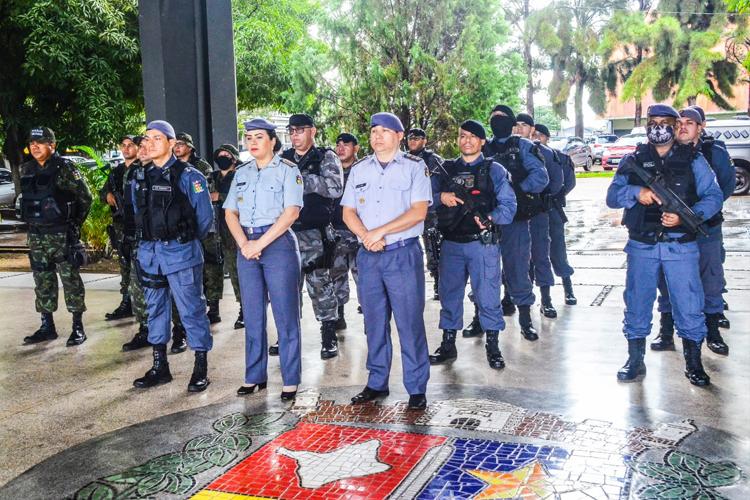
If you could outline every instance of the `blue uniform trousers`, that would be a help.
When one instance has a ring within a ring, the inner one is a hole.
[[[300,256],[295,235],[289,230],[269,245],[262,251],[260,259],[246,259],[238,249],[237,266],[240,286],[242,307],[245,323],[245,383],[256,384],[267,381],[268,342],[266,330],[267,320],[267,304],[270,300],[278,336],[281,372],[284,385],[299,385],[301,380],[301,341],[299,284],[301,275]],[[263,234],[249,234],[247,239],[259,239]]]
[[[358,296],[362,309],[368,346],[367,367],[369,372],[368,387],[377,390],[388,389],[392,354],[391,328],[390,321],[394,317],[400,341],[404,384],[409,394],[425,394],[429,375],[429,356],[423,315],[425,303],[425,282],[423,253],[418,242],[415,238],[402,247],[382,252],[370,252],[361,247],[357,255],[358,278],[357,282]]]
[[[697,243],[658,243],[646,249],[633,247],[631,239],[626,247],[627,259],[626,287],[623,295],[625,303],[624,334],[627,339],[645,338],[651,333],[653,310],[660,274],[665,276],[666,285],[672,298],[673,314],[677,332],[680,337],[699,342],[705,338],[706,328],[703,312],[704,300],[699,268],[699,253]]]
[[[550,258],[550,238],[549,234],[550,222],[550,218],[546,211],[535,216],[529,221],[529,225],[531,242],[531,262],[533,266],[534,280],[537,286],[554,286],[554,280]]]
[[[507,225],[502,226],[502,240],[500,246],[502,257],[502,267],[504,271],[504,279],[513,303],[518,306],[533,305],[535,300],[533,289],[529,274],[531,253],[531,246],[529,224],[529,220],[513,221]]]
[[[187,342],[191,349],[195,351],[207,351],[211,350],[213,342],[209,327],[209,323],[206,312],[206,300],[203,294],[203,263],[165,275],[169,286],[162,288],[154,288],[144,287],[144,294],[148,315],[148,341],[152,344],[167,344],[171,337],[172,298],[175,303],[186,332]]]
[[[723,301],[722,294],[726,285],[723,267],[723,244],[722,227],[720,223],[719,225],[708,228],[708,237],[699,236],[696,241],[699,249],[699,262],[700,276],[703,288],[705,299],[703,312],[709,314],[723,313]],[[659,284],[659,312],[671,312],[670,295],[662,274]]]
[[[478,307],[480,324],[483,330],[504,330],[505,325],[500,304],[500,283],[501,279],[500,256],[500,249],[498,244],[485,245],[478,241],[463,243],[444,240],[441,246],[439,291],[441,306],[439,329],[459,330],[463,328],[463,308],[466,283],[470,277],[473,299]]]
[[[550,254],[550,261],[555,274],[562,278],[568,278],[574,274],[574,270],[570,265],[568,261],[565,237],[565,226],[560,214],[557,210],[553,209],[548,212],[549,216]]]

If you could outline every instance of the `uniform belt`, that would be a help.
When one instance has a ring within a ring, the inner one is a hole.
[[[411,237],[413,238],[408,238],[404,240],[400,240],[394,243],[388,244],[384,247],[383,251],[389,251],[404,247],[413,243],[419,239],[416,237]]]
[[[481,234],[469,234],[463,235],[449,234],[445,234],[444,237],[445,240],[457,243],[467,243],[481,240]]]
[[[267,232],[272,226],[272,224],[267,225],[258,227],[243,227],[243,229],[247,236],[251,235],[252,234],[262,234]]]

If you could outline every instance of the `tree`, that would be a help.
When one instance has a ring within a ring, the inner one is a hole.
[[[546,125],[552,133],[561,131],[561,119],[553,110],[552,106],[538,106],[535,108],[534,119],[535,123],[540,123]]]

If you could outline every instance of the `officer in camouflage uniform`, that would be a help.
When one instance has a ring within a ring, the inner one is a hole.
[[[350,271],[356,283],[357,276],[356,255],[360,245],[356,237],[343,222],[343,207],[337,202],[335,207],[333,224],[339,238],[336,247],[331,275],[334,285],[338,308],[338,319],[336,325],[336,330],[342,330],[347,328],[345,317],[345,304],[349,301],[350,293],[349,280],[348,276]],[[352,166],[356,163],[359,149],[358,140],[353,134],[343,133],[336,138],[336,153],[342,165],[344,186],[345,186]]]
[[[218,233],[220,237],[224,256],[223,264],[225,273],[229,274],[236,301],[241,305],[239,315],[234,325],[234,329],[244,329],[244,318],[242,309],[239,283],[237,271],[237,250],[236,243],[227,226],[225,221],[223,205],[226,200],[239,160],[239,151],[233,144],[223,144],[213,153],[213,159],[219,170],[212,172],[209,183],[216,189],[210,193],[219,227]]]
[[[425,229],[422,237],[424,242],[427,264],[427,268],[433,280],[433,300],[439,300],[439,249],[442,242],[442,237],[437,228],[437,218],[434,207],[431,207],[425,221]],[[431,176],[435,179],[443,172],[442,167],[444,160],[434,152],[426,148],[427,141],[426,132],[420,128],[412,128],[409,132],[407,138],[407,144],[409,153],[422,159],[425,163],[430,171]],[[437,187],[433,185],[433,193]]]
[[[73,315],[72,333],[67,341],[68,346],[81,345],[86,339],[82,321],[82,314],[86,309],[84,300],[85,290],[79,271],[83,256],[79,238],[80,229],[88,214],[92,201],[92,197],[88,187],[73,163],[62,158],[56,151],[55,133],[47,127],[35,127],[29,135],[29,150],[34,159],[21,165],[21,198],[20,203],[21,219],[29,224],[28,237],[30,263],[35,283],[36,310],[41,313],[41,327],[32,335],[24,338],[24,344],[33,344],[57,338],[53,315],[58,303],[58,291],[57,272],[63,284],[66,307]]]

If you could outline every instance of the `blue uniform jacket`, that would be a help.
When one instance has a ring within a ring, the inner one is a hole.
[[[545,167],[547,171],[549,179],[545,192],[551,195],[556,195],[562,189],[564,181],[563,166],[560,161],[561,160],[558,156],[558,161],[555,161],[555,155],[551,148],[539,143],[538,146],[545,160]]]
[[[563,173],[563,186],[561,192],[557,194],[565,196],[571,192],[576,187],[576,179],[574,166],[569,156],[558,151],[558,155],[561,161]]]
[[[520,154],[524,168],[528,171],[528,175],[520,185],[520,188],[527,193],[541,193],[545,188],[549,182],[549,177],[543,161],[532,153],[532,149],[536,146],[529,140],[524,138],[520,138],[519,143]],[[499,144],[503,144],[511,137],[493,138],[492,143]],[[490,151],[493,149],[492,144],[488,144]]]
[[[710,166],[716,175],[717,181],[723,193],[723,199],[726,200],[732,195],[736,186],[736,173],[730,157],[726,149],[722,147],[716,142],[713,143],[711,152],[712,160]]]
[[[140,241],[138,249],[138,260],[143,270],[153,274],[169,274],[201,264],[203,260],[202,250],[200,240],[206,237],[213,224],[213,210],[206,179],[196,168],[186,168],[181,176],[179,186],[195,210],[198,233],[196,239],[182,244],[176,240],[164,241]],[[176,158],[172,156],[162,168],[162,172],[175,162]],[[131,195],[135,201],[135,190],[131,184]],[[158,168],[152,164],[148,169],[147,174],[151,169]]]

